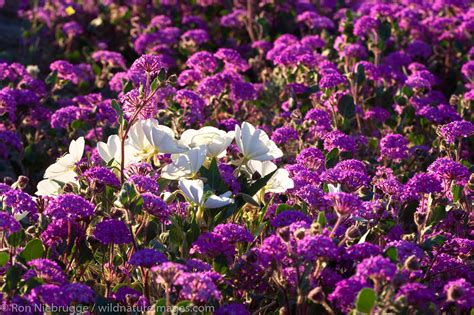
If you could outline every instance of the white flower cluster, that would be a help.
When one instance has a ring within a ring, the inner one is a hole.
[[[270,161],[284,156],[282,152],[263,130],[257,129],[249,123],[243,122],[242,127],[236,126],[235,131],[226,132],[213,127],[207,126],[197,130],[191,129],[184,131],[178,141],[172,129],[160,124],[155,119],[139,120],[131,127],[127,138],[124,142],[124,149],[122,154],[122,142],[119,135],[112,135],[108,138],[107,143],[101,142],[97,143],[97,149],[100,156],[108,165],[117,166],[122,165],[122,155],[124,159],[124,166],[143,161],[149,161],[158,154],[171,154],[172,163],[162,166],[161,177],[170,180],[179,180],[179,188],[190,203],[200,207],[209,208],[218,208],[232,203],[231,192],[227,192],[219,196],[214,195],[206,196],[204,192],[204,183],[198,176],[199,171],[203,165],[207,165],[211,159],[223,159],[226,155],[227,149],[234,139],[243,157],[239,164],[239,169],[250,178],[254,178],[254,174],[258,173],[260,177],[264,177],[274,172],[267,184],[256,196],[260,196],[266,192],[282,193],[289,189],[293,188],[293,182],[289,177],[289,172],[280,168]],[[75,168],[77,163],[82,159],[84,152],[84,137],[70,142],[69,153],[60,158],[46,170],[43,181],[38,184],[37,195],[56,195],[60,189],[60,183],[77,182]]]

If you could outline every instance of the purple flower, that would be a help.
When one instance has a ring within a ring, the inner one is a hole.
[[[413,255],[417,257],[418,259],[422,259],[424,257],[424,253],[422,249],[417,245],[414,243],[404,240],[400,240],[396,241],[393,241],[386,244],[385,249],[386,250],[391,247],[393,247],[397,249],[397,257],[400,262],[404,262],[407,258]]]
[[[221,255],[224,255],[228,262],[232,261],[235,250],[234,246],[227,241],[225,241],[223,236],[215,233],[204,232],[206,233],[202,233],[194,243],[190,250],[190,254],[198,254],[210,257],[215,258]]]
[[[142,56],[135,60],[131,66],[129,71],[143,72],[151,76],[158,74],[159,70],[166,69],[167,67],[163,62],[162,58],[159,57],[161,56],[153,55],[142,55]]]
[[[34,259],[28,262],[28,264],[35,272],[35,276],[41,279],[47,283],[54,284],[62,284],[66,282],[66,276],[60,266],[55,262],[51,260],[42,258],[37,258],[39,259]]]
[[[474,134],[474,124],[468,121],[460,120],[443,125],[439,128],[439,132],[442,138],[449,144],[453,144],[457,139],[464,138],[468,137]]]
[[[117,188],[121,187],[120,182],[115,174],[109,169],[105,167],[92,167],[86,171],[82,174],[89,184],[92,189],[100,191],[106,186]]]
[[[16,221],[14,217],[8,213],[4,212],[5,211],[0,211],[0,230],[7,233],[13,233],[17,232],[21,229],[20,222]]]
[[[380,248],[378,246],[368,242],[362,242],[364,243],[355,244],[348,248],[347,251],[348,258],[351,260],[357,261],[359,262],[367,258],[374,256],[380,255],[382,252]]]
[[[82,34],[84,31],[80,24],[75,21],[71,21],[64,24],[62,28],[63,32],[65,33],[67,37],[74,37]]]
[[[324,89],[329,89],[337,87],[339,85],[344,84],[347,82],[346,78],[337,72],[335,71],[331,71],[331,72],[324,74],[323,75],[319,83],[319,86]]]
[[[369,16],[362,16],[361,18],[357,20],[354,24],[354,29],[353,31],[354,35],[358,36],[359,37],[363,37],[367,36],[370,32],[372,32],[378,27],[379,23],[377,20]]]
[[[227,304],[220,307],[216,310],[215,315],[249,315],[251,314],[246,308],[243,304],[235,303],[230,303],[232,304]]]
[[[235,101],[246,101],[253,100],[257,99],[258,95],[257,91],[252,83],[250,83],[238,80],[238,81],[233,80],[230,85],[230,96],[229,94],[230,99],[234,100]]]
[[[234,71],[239,72],[243,72],[247,71],[250,67],[246,60],[243,59],[238,52],[232,49],[226,48],[219,48],[217,52],[213,56],[223,61],[225,65],[225,69]]]
[[[233,167],[224,163],[219,163],[219,172],[224,182],[234,194],[235,194],[239,193],[241,189],[241,185],[237,178],[233,175],[234,169]],[[231,130],[235,130],[235,127],[232,129]]]
[[[448,282],[444,287],[443,292],[446,296],[447,302],[453,303],[462,310],[468,310],[474,308],[474,289],[471,283],[462,278],[456,280]]]
[[[433,174],[442,180],[449,184],[453,181],[460,185],[465,185],[469,179],[470,173],[467,167],[463,165],[448,158],[437,158],[428,168],[428,172]]]
[[[395,265],[387,258],[378,255],[364,259],[362,262],[357,265],[356,272],[356,276],[364,278],[369,278],[375,281],[390,281],[396,275],[397,269]]]
[[[364,163],[358,160],[350,159],[342,161],[337,164],[332,168],[327,170],[323,174],[322,179],[330,183],[335,184],[340,184],[347,190],[351,191],[355,191],[363,187],[367,187],[370,181],[370,179],[367,173]]]
[[[231,243],[244,242],[251,242],[254,238],[247,229],[243,226],[232,223],[228,223],[226,224],[220,224],[215,227],[212,232],[220,236],[223,241]]]
[[[406,283],[398,290],[397,297],[404,296],[408,305],[414,306],[418,309],[422,309],[428,307],[429,303],[435,301],[435,296],[433,291],[420,283],[414,282],[412,283]]]
[[[342,311],[348,313],[353,308],[356,297],[360,290],[365,287],[368,287],[363,279],[358,277],[353,277],[339,281],[336,285],[336,287],[332,293],[328,297],[329,301],[335,306]]]
[[[127,244],[132,242],[132,236],[129,229],[125,223],[119,220],[113,219],[108,219],[96,224],[93,235],[98,241],[105,245],[112,243],[113,244]]]
[[[93,215],[95,210],[95,206],[91,203],[82,197],[74,194],[64,194],[57,197],[50,201],[44,211],[45,214],[57,219],[79,220],[88,218]]]
[[[300,211],[294,210],[287,210],[278,214],[273,218],[271,220],[271,225],[274,227],[282,227],[287,226],[293,223],[302,221],[306,222],[310,224],[312,220],[309,216],[305,214]]]
[[[339,255],[339,249],[334,243],[332,239],[326,236],[316,235],[307,235],[302,239],[297,241],[297,254],[305,259],[309,261],[313,261],[319,257],[323,257],[328,259],[335,260]]]
[[[416,173],[413,177],[409,179],[406,185],[410,192],[417,194],[425,194],[441,192],[442,188],[440,180],[434,175],[429,173]]]
[[[360,199],[354,195],[343,192],[330,193],[329,196],[333,202],[333,206],[336,212],[342,217],[349,215],[352,213],[356,212],[362,208],[362,203]]]
[[[325,166],[325,157],[323,153],[319,149],[315,147],[309,147],[304,149],[297,155],[296,159],[297,163],[303,165],[310,170],[314,171],[319,173],[324,170]]]
[[[158,265],[159,266],[152,267],[152,271],[156,273],[157,275],[156,281],[161,284],[173,284],[178,276],[184,272],[188,272],[188,268],[184,265],[178,263],[172,262],[165,262]]]
[[[381,157],[385,158],[388,160],[392,160],[399,161],[407,158],[408,154],[408,146],[407,146],[409,142],[402,135],[396,134],[389,134],[385,136],[380,140],[380,147]]]
[[[156,195],[152,193],[145,192],[141,194],[143,200],[142,209],[146,212],[158,218],[160,222],[166,223],[171,215],[171,211],[168,206],[161,198]]]
[[[37,213],[37,207],[32,197],[28,194],[22,191],[14,189],[11,189],[3,194],[3,201],[5,205],[13,209],[14,214],[21,214],[25,212],[29,213],[31,215]]]
[[[346,135],[338,130],[334,130],[324,135],[324,150],[330,151],[336,148],[342,152],[354,152],[356,148],[356,143],[351,137]]]
[[[84,284],[78,283],[71,283],[63,286],[62,289],[64,293],[68,296],[70,301],[77,303],[84,304],[93,304],[95,301],[96,294],[90,287]]]
[[[73,121],[83,119],[84,117],[84,110],[78,107],[74,106],[67,106],[57,110],[51,117],[50,123],[52,128],[60,128],[67,129]]]
[[[114,67],[125,69],[126,67],[126,63],[124,57],[120,53],[112,51],[104,50],[100,50],[95,52],[90,56],[95,60],[93,61],[99,62],[106,66],[112,68],[116,68]]]
[[[148,268],[155,266],[167,261],[167,260],[166,256],[161,252],[153,249],[144,248],[146,249],[143,249],[139,250],[133,254],[129,261],[129,263],[136,266],[140,266]]]
[[[210,277],[204,274],[200,273],[189,273],[185,272],[180,274],[174,283],[181,286],[180,294],[180,298],[191,301],[194,303],[199,305],[207,303],[213,300],[218,300],[221,298],[221,294],[216,286]]]
[[[195,70],[202,73],[210,73],[214,72],[217,68],[218,67],[217,60],[212,54],[206,51],[199,51],[191,56],[186,62],[186,66]]]
[[[143,193],[152,193],[156,195],[160,195],[160,187],[156,180],[150,177],[141,175],[133,175],[129,177],[129,182],[133,184],[138,192]]]
[[[52,284],[42,284],[32,289],[28,295],[28,299],[31,303],[30,304],[39,306],[43,305],[47,305],[51,307],[66,307],[69,305],[70,301],[68,294],[64,292],[64,291],[60,286]]]
[[[294,128],[287,126],[278,128],[272,133],[271,138],[276,144],[284,144],[292,140],[298,140],[299,136],[298,137],[298,133]]]
[[[206,30],[200,29],[193,29],[195,30],[190,30],[181,35],[181,40],[185,41],[186,42],[192,42],[196,45],[199,45],[208,42],[210,39],[209,35]]]

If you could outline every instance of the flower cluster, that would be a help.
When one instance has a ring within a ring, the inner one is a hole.
[[[185,307],[197,307],[202,314],[419,314],[466,314],[474,308],[473,157],[474,51],[472,44],[474,13],[469,1],[290,1],[230,1],[212,0],[178,1],[74,1],[0,2],[10,19],[6,29],[27,28],[5,37],[0,63],[0,258],[2,310],[14,310],[12,306],[59,307],[126,307],[131,313],[160,312],[179,313]]]

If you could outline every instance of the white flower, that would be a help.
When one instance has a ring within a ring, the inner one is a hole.
[[[169,164],[163,167],[161,177],[174,180],[181,178],[190,178],[195,176],[199,171],[203,164],[205,160],[207,151],[206,146],[202,146],[193,148],[186,152],[181,154],[175,154],[171,156],[173,163]]]
[[[152,157],[155,152],[155,148],[148,140],[145,134],[144,124],[148,120],[139,120],[131,127],[128,136],[127,143],[135,149],[135,154],[142,157],[142,159],[146,160]]]
[[[45,172],[44,177],[46,179],[53,179],[59,182],[67,183],[68,182],[74,182],[77,175],[75,171],[75,167],[77,162],[81,161],[84,151],[85,141],[83,137],[81,137],[76,140],[71,141],[69,148],[69,153],[61,157],[53,164],[48,167]]]
[[[175,135],[171,128],[159,124],[156,119],[150,119],[143,121],[143,130],[146,137],[148,141],[155,149],[156,153],[169,153],[173,154],[186,152],[189,148],[186,146],[181,144],[175,139]]]
[[[122,157],[121,146],[122,145],[120,137],[117,135],[112,135],[108,137],[107,143],[102,142],[98,142],[97,147],[98,152],[102,159],[107,163],[114,160],[116,164],[121,164]],[[125,158],[125,165],[129,165],[131,163],[136,162],[140,160],[136,155],[136,151],[134,147],[125,142],[125,148],[124,152]]]
[[[227,147],[230,145],[234,138],[235,133],[233,131],[229,132],[223,131],[211,126],[207,126],[197,130],[193,129],[189,129],[183,132],[181,136],[180,142],[192,148],[204,145],[207,147],[207,156],[211,158],[218,157],[216,158],[221,158],[225,156]]]
[[[255,172],[259,173],[261,177],[265,177],[273,172],[275,172],[271,178],[268,181],[264,188],[262,188],[265,192],[282,193],[286,191],[286,190],[294,188],[294,184],[293,180],[289,176],[289,172],[285,169],[277,169],[276,165],[270,161],[264,161],[264,162],[252,160],[247,163],[246,168],[250,175],[254,174]]]
[[[268,135],[262,129],[255,129],[255,127],[245,121],[241,127],[237,126],[235,128],[235,136],[237,145],[243,155],[245,160],[269,161],[283,156],[283,152],[279,149],[273,141],[269,139]]]
[[[58,183],[53,180],[49,179],[45,179],[41,181],[40,181],[37,186],[37,190],[35,194],[39,196],[46,195],[44,196],[58,195],[61,188],[61,187]]]
[[[97,147],[98,152],[101,158],[107,163],[108,163],[113,159],[117,160],[115,161],[120,161],[121,157],[120,156],[120,151],[121,141],[118,135],[112,135],[107,138],[107,143],[102,142],[98,142]]]
[[[218,208],[228,205],[235,201],[230,197],[232,192],[229,191],[219,196],[212,194],[205,201],[204,194],[204,184],[202,180],[195,180],[181,179],[178,184],[179,187],[189,202],[197,206],[207,208],[209,209]]]
[[[77,182],[76,177],[77,175],[75,171],[76,164],[81,160],[84,152],[85,141],[83,137],[81,137],[76,140],[72,140],[69,146],[69,152],[60,158],[46,169],[44,176],[45,179],[38,183],[36,195],[57,195],[61,187],[60,183]]]
[[[274,193],[283,193],[289,189],[290,189],[294,188],[294,184],[293,180],[289,177],[289,173],[286,169],[280,168],[279,168],[266,184],[265,189],[266,191]]]
[[[331,184],[328,184],[328,189],[329,193],[337,193],[343,191],[341,190],[341,186],[339,183],[335,186]]]

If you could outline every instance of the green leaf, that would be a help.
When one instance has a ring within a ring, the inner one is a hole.
[[[151,93],[155,92],[157,90],[161,83],[161,81],[158,75],[152,82],[151,85]]]
[[[362,64],[358,64],[357,69],[356,67],[355,82],[359,85],[363,84],[366,79],[364,66]]]
[[[257,207],[258,207],[262,206],[251,196],[247,194],[243,193],[239,193],[239,194],[243,199],[245,202]]]
[[[364,243],[366,240],[371,231],[371,229],[368,229],[360,239],[358,242],[358,244]]]
[[[375,304],[376,298],[376,294],[374,290],[370,288],[363,288],[358,294],[356,302],[356,310],[363,313],[367,314],[371,314],[370,313],[373,308]]]
[[[164,314],[164,311],[166,311],[166,299],[164,298],[160,298],[162,299],[157,300],[155,304],[155,315],[159,315]]]
[[[397,262],[398,260],[398,252],[396,248],[392,246],[385,251],[385,255],[393,262]]]
[[[339,101],[338,108],[338,112],[345,118],[350,119],[354,117],[355,115],[355,105],[353,97],[347,94],[343,96],[342,96],[340,100]]]
[[[200,170],[201,175],[207,179],[207,180],[206,184],[213,190],[218,194],[224,193],[224,192],[228,191],[227,187],[222,178],[218,167],[217,160],[214,158],[211,162],[208,168],[202,167]]]
[[[321,212],[319,212],[317,219],[317,221],[319,224],[321,228],[322,228],[326,225],[327,221],[325,214],[322,210]]]
[[[5,266],[8,262],[10,257],[8,253],[6,252],[0,252],[0,267],[1,267]]]
[[[295,209],[295,206],[293,205],[282,204],[278,206],[275,212],[275,215],[277,215],[284,211]]]
[[[54,71],[50,73],[45,80],[46,84],[50,85],[54,85],[57,81],[57,75],[58,75],[57,71]]]
[[[252,196],[256,194],[259,190],[266,186],[266,185],[272,176],[275,174],[276,170],[262,178],[259,179],[254,182],[247,190],[243,191],[245,193]]]
[[[8,236],[7,241],[10,246],[14,247],[18,247],[25,239],[25,234],[24,230],[20,230],[19,232],[13,233]]]
[[[162,82],[166,79],[166,69],[162,68],[162,70],[161,68],[157,76],[157,79]]]
[[[460,199],[462,192],[462,186],[458,185],[457,186],[454,182],[451,186],[451,192],[453,197],[453,201],[456,202],[458,202]]]
[[[33,259],[40,258],[42,258],[45,252],[44,247],[40,239],[34,239],[29,242],[28,243],[24,249],[20,254],[20,258],[21,257],[27,261],[27,262]]]
[[[380,39],[384,42],[390,38],[391,34],[391,24],[388,22],[383,22],[385,23],[381,23],[378,29],[378,34]]]
[[[123,92],[125,94],[132,90],[133,89],[133,85],[132,81],[126,81],[123,85],[122,93]]]
[[[16,289],[19,282],[22,274],[20,270],[17,266],[11,266],[7,271],[5,278],[5,284],[3,290],[5,292],[11,291]]]
[[[124,113],[122,108],[119,103],[115,100],[112,100],[111,105],[111,106],[115,111],[121,120],[123,117]]]
[[[339,153],[339,151],[337,148],[333,148],[326,156],[326,162],[325,164],[326,168],[330,168],[334,166],[337,162]]]
[[[428,251],[432,249],[434,246],[438,246],[443,244],[444,243],[446,239],[444,236],[440,235],[436,235],[436,236],[426,239],[422,245],[422,248]]]

